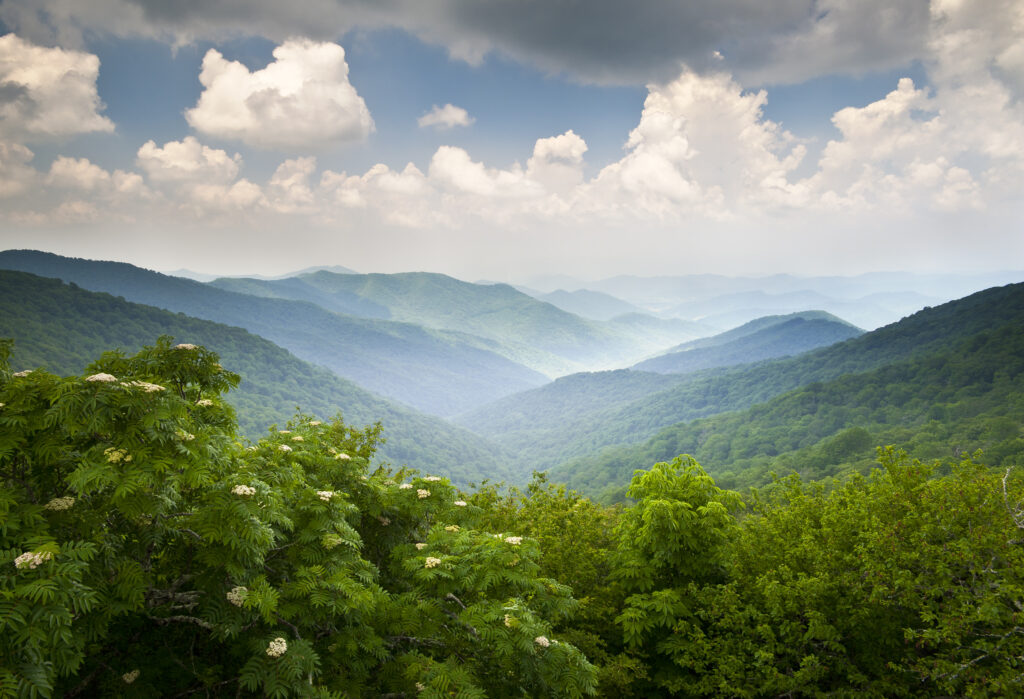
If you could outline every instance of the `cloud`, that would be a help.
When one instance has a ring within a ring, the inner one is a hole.
[[[471,117],[466,110],[448,103],[441,107],[434,105],[431,111],[420,117],[417,121],[420,128],[433,127],[439,130],[449,129],[458,126],[469,126],[475,122],[475,118]]]
[[[66,137],[81,133],[114,131],[114,123],[98,113],[104,108],[97,93],[96,83],[99,69],[99,59],[89,53],[37,46],[13,34],[0,36],[0,137],[32,141]]]
[[[189,136],[180,141],[172,141],[159,148],[152,139],[144,144],[137,153],[137,163],[147,174],[149,178],[157,182],[212,183],[225,183],[234,180],[238,173],[241,162],[241,155],[229,156],[225,150],[211,148],[202,144],[194,137]]]
[[[493,52],[550,72],[592,82],[641,84],[671,80],[684,64],[697,71],[727,69],[749,84],[790,82],[837,71],[858,74],[868,70],[900,66],[924,54],[928,37],[928,0],[860,0],[854,4],[843,0],[719,0],[715,2],[647,0],[574,0],[531,3],[526,11],[521,0],[394,0],[388,3],[365,0],[221,0],[217,2],[166,3],[153,0],[21,0],[0,4],[0,20],[21,33],[66,42],[85,32],[159,38],[178,44],[243,36],[263,36],[275,41],[302,35],[327,42],[354,30],[399,28],[447,49],[453,57],[476,64]]]
[[[204,88],[196,106],[186,111],[186,119],[191,126],[205,135],[236,140],[257,148],[288,150],[321,148],[339,144],[364,140],[374,129],[373,121],[364,101],[349,82],[344,49],[335,43],[319,43],[303,39],[293,39],[283,43],[273,51],[274,61],[262,69],[251,72],[240,62],[226,60],[218,51],[210,49],[204,58],[199,79]]]

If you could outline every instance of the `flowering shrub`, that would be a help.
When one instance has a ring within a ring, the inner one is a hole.
[[[474,528],[474,513],[445,478],[427,477],[431,489],[387,484],[417,479],[415,472],[371,466],[380,428],[354,429],[339,420],[314,420],[301,416],[253,445],[238,437],[231,407],[218,397],[238,382],[205,347],[162,339],[131,357],[108,352],[80,377],[61,378],[39,369],[13,376],[7,367],[8,345],[0,342],[0,678],[0,696],[230,695],[305,696],[449,695],[472,696],[579,696],[594,693],[595,673],[580,651],[567,642],[527,658],[520,651],[575,607],[567,588],[538,576],[536,543],[524,537],[513,552],[504,542]],[[514,628],[503,622],[511,599],[517,608]]]

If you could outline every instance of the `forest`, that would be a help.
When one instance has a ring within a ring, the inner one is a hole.
[[[603,506],[537,473],[526,487],[456,486],[444,473],[422,473],[373,460],[380,432],[301,413],[257,436],[242,433],[228,398],[241,379],[230,362],[204,347],[164,337],[134,353],[104,352],[79,373],[62,376],[43,369],[11,370],[11,343],[0,351],[0,696],[308,696],[312,697],[1019,696],[1024,645],[1024,479],[1014,459],[964,452],[942,463],[883,446],[869,471],[813,483],[792,475],[740,490],[723,489],[693,457],[676,455],[633,472],[623,503]],[[982,371],[953,350],[948,360],[953,373]],[[971,396],[939,394],[948,412]],[[856,452],[877,434],[844,436]],[[990,346],[997,354],[1008,338],[997,333]],[[1002,383],[1006,377],[981,373],[975,380]]]

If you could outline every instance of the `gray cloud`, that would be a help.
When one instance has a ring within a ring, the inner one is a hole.
[[[160,0],[81,0],[71,4],[58,0],[24,0],[0,5],[0,19],[16,31],[37,35],[49,32],[51,42],[80,30],[146,36],[182,42],[227,36],[260,35],[278,41],[297,35],[318,39],[335,39],[349,30],[400,27],[429,42],[445,46],[454,57],[476,62],[492,51],[582,81],[637,84],[667,81],[680,73],[681,63],[699,71],[711,67],[730,70],[747,83],[791,82],[838,71],[855,73],[900,65],[921,56],[927,41],[929,0],[675,0],[560,0],[292,0],[187,0],[171,3]]]

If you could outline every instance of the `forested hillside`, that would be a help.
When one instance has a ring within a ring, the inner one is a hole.
[[[711,337],[706,345],[698,345],[703,341],[698,340],[637,364],[632,368],[660,373],[685,373],[719,367],[753,363],[773,358],[798,355],[811,350],[831,345],[861,335],[863,331],[828,314],[820,314],[827,317],[817,317],[812,312],[787,316],[773,316],[748,323],[726,334],[733,334],[727,339],[721,336]],[[759,324],[745,333],[750,325]]]
[[[711,370],[685,375],[665,375],[663,386],[652,380],[636,380],[635,388],[652,390],[646,396],[630,392],[630,402],[611,400],[592,410],[580,407],[568,413],[561,407],[575,401],[581,406],[586,405],[590,382],[604,382],[600,375],[582,375],[573,382],[558,383],[521,394],[528,402],[529,410],[515,412],[516,395],[459,418],[462,423],[540,467],[553,467],[565,461],[596,452],[606,446],[641,443],[669,425],[749,407],[810,383],[832,380],[845,374],[869,371],[896,362],[928,356],[993,327],[1021,321],[1024,304],[1024,283],[989,289],[937,307],[925,309],[901,321],[841,343],[790,358],[771,360],[754,365]]]
[[[284,424],[299,409],[324,419],[341,413],[349,424],[360,426],[380,422],[384,425],[381,455],[399,465],[407,465],[449,475],[459,483],[508,477],[501,449],[476,435],[370,393],[320,367],[304,362],[280,347],[245,330],[129,302],[105,294],[90,292],[54,279],[5,270],[0,272],[0,337],[14,339],[13,368],[22,370],[43,366],[55,373],[79,373],[103,351],[118,349],[132,353],[162,335],[173,335],[178,341],[203,345],[219,353],[226,368],[242,376],[240,386],[227,397],[237,411],[240,430],[251,438],[264,434],[270,424]]]
[[[309,302],[256,297],[222,290],[187,279],[171,277],[122,263],[90,261],[31,251],[0,251],[0,267],[71,281],[86,289],[120,295],[129,300],[244,328],[284,347],[302,359],[322,365],[368,389],[433,414],[446,415],[463,411],[507,394],[545,383],[546,377],[491,351],[492,342],[463,333],[425,329],[419,325],[338,315]]]
[[[931,347],[930,352],[864,372],[850,373],[828,381],[811,383],[753,407],[664,428],[642,445],[610,449],[572,461],[552,471],[551,477],[592,493],[607,489],[611,498],[636,468],[683,453],[692,454],[722,483],[732,488],[766,484],[773,474],[799,473],[808,480],[866,471],[874,462],[874,447],[880,444],[894,444],[926,459],[954,458],[982,449],[987,463],[998,465],[1024,462],[1024,284],[977,294],[951,309],[937,309],[941,319],[971,310],[986,329],[965,336],[966,327],[950,328],[948,341]],[[934,323],[916,323],[923,332],[935,328]],[[907,331],[893,335],[899,340],[910,339]]]

